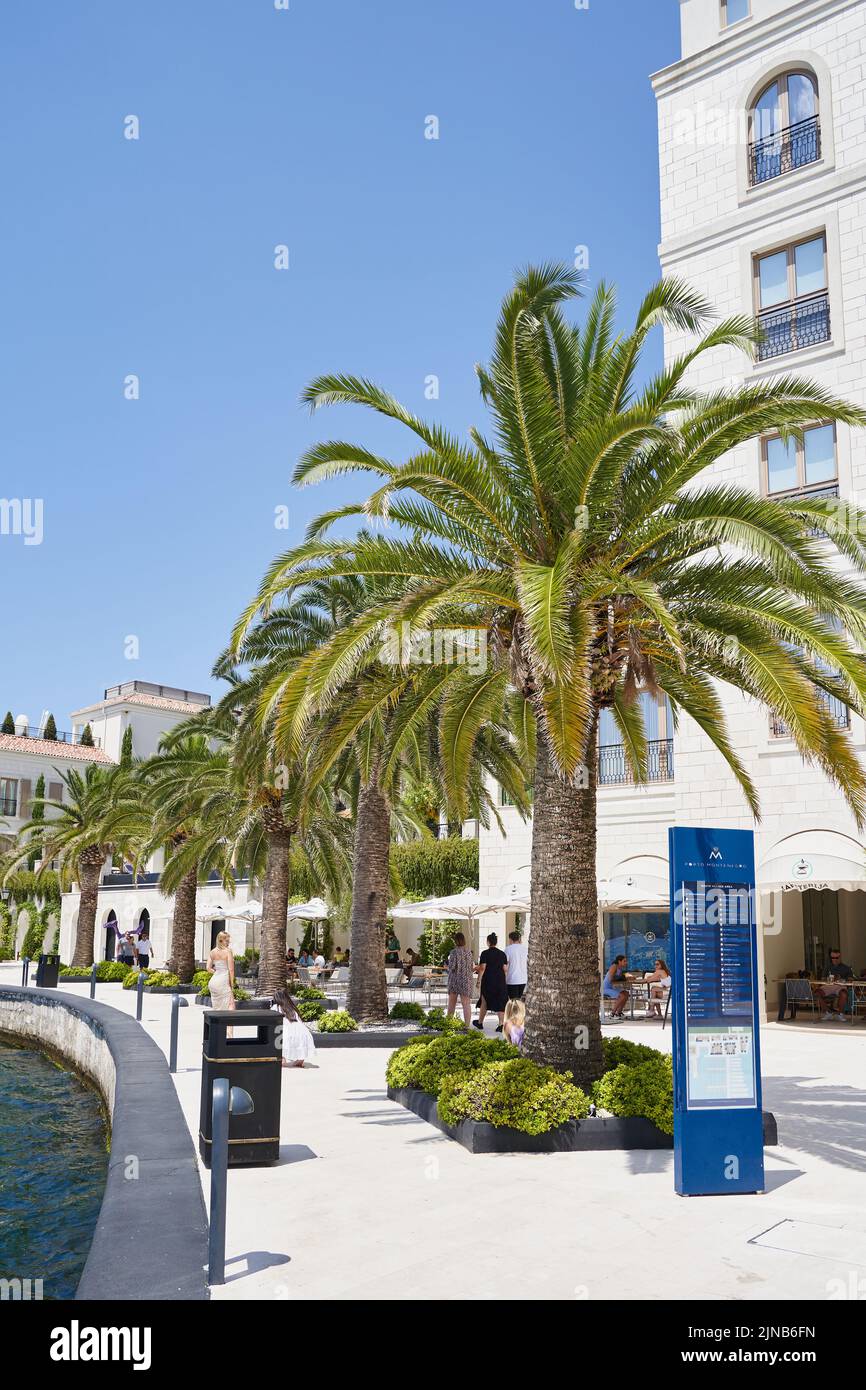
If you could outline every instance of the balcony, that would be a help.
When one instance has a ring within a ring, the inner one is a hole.
[[[841,730],[849,728],[850,724],[850,713],[847,707],[839,700],[825,692],[819,692],[819,702],[830,713],[835,727]],[[787,739],[791,737],[788,727],[783,721],[773,714],[770,719],[770,734],[773,739]]]
[[[764,336],[757,347],[758,360],[763,361],[829,341],[831,336],[829,294],[825,289],[818,293],[760,313],[758,319]]]
[[[598,786],[634,785],[635,781],[622,744],[599,745],[598,754]],[[648,741],[647,772],[647,781],[653,783],[673,781],[673,739]]]
[[[821,158],[821,134],[819,116],[814,116],[758,141],[751,143],[749,147],[749,179],[751,188],[757,186],[815,162]]]
[[[818,487],[801,488],[783,493],[771,493],[771,499],[782,501],[810,498],[825,499],[838,499],[840,495],[839,484],[837,482]],[[810,526],[807,531],[808,536],[812,538],[826,538],[826,534],[820,526]]]

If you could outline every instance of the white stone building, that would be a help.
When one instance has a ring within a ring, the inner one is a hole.
[[[697,383],[708,390],[789,373],[800,373],[866,408],[866,0],[681,0],[682,57],[652,78],[658,102],[662,240],[659,252],[663,274],[684,279],[711,301],[720,315],[759,314],[767,336],[752,360],[723,348],[704,358]],[[722,692],[735,745],[759,788],[763,817],[755,832],[759,882],[776,891],[762,895],[762,947],[768,1012],[776,1013],[779,977],[804,967],[822,969],[832,944],[857,971],[866,967],[866,843],[839,793],[801,760],[783,726],[774,726],[760,709],[728,689]],[[672,824],[752,828],[753,820],[723,759],[694,725],[683,717],[674,739],[660,710],[650,786],[638,791],[626,786],[618,748],[602,727],[599,876],[637,887],[650,905],[667,874],[667,828]],[[800,447],[769,438],[732,452],[713,469],[713,477],[774,495],[809,490],[866,505],[866,433],[817,421]],[[498,888],[530,864],[530,831],[510,808],[503,809],[509,832],[481,831],[481,889]],[[665,949],[666,914],[607,914],[605,952],[624,949],[635,962]],[[835,710],[861,755],[866,755],[864,721]],[[666,361],[684,349],[686,338],[671,332],[665,342]]]

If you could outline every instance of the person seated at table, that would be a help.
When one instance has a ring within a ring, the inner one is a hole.
[[[829,981],[817,984],[817,993],[826,1002],[827,1008],[822,1017],[822,1021],[836,1021],[849,1022],[851,1017],[846,1014],[849,992],[843,982],[853,980],[854,972],[850,966],[842,962],[841,953],[838,949],[831,949],[830,953],[828,973]]]
[[[616,956],[605,976],[603,988],[604,997],[615,1001],[611,1014],[611,1018],[623,1018],[623,1009],[629,998],[628,990],[624,988],[624,975],[627,964],[627,957],[621,954]]]
[[[344,958],[342,948],[337,947],[335,950],[333,964],[338,967],[344,963]]]
[[[405,954],[404,960],[402,963],[402,974],[400,983],[411,981],[414,968],[417,963],[417,957],[412,949],[408,948]]]
[[[645,974],[644,979],[649,986],[647,1009],[647,1017],[655,1016],[662,1018],[661,1006],[666,1000],[670,991],[672,980],[671,974],[664,960],[660,958],[656,960],[653,972]]]
[[[309,968],[315,965],[315,957],[312,952],[302,948],[298,963],[299,967]]]

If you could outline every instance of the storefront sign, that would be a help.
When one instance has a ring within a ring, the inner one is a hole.
[[[764,1184],[758,1004],[757,947],[753,832],[675,828],[669,831],[671,879],[671,935],[674,969],[673,1014],[674,1078],[675,1186],[682,1195],[762,1191]]]

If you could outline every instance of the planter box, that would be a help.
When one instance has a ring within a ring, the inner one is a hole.
[[[418,1033],[407,1033],[392,1031],[356,1031],[344,1033],[313,1033],[317,1048],[339,1047],[396,1049],[418,1036]]]
[[[673,1149],[673,1137],[662,1132],[650,1121],[642,1117],[608,1118],[592,1117],[579,1121],[571,1121],[545,1134],[534,1136],[506,1127],[496,1127],[486,1122],[464,1121],[457,1127],[446,1126],[439,1117],[436,1098],[418,1090],[407,1088],[395,1089],[388,1087],[388,1097],[413,1112],[474,1154],[509,1153],[577,1152],[595,1150]],[[764,1143],[769,1146],[777,1143],[776,1121],[771,1112],[764,1112]]]
[[[248,1000],[240,1000],[236,1001],[236,1009],[240,1011],[246,1009],[265,1009],[270,1008],[270,999],[260,999],[252,998]],[[208,1008],[214,1007],[209,996],[196,995],[196,1005]]]

